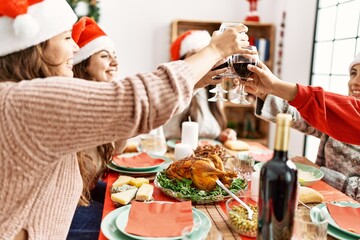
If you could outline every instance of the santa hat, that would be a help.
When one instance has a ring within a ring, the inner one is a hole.
[[[188,52],[200,50],[208,45],[211,39],[211,37],[208,31],[204,30],[189,30],[180,35],[173,43],[171,47],[171,58],[173,61],[178,60],[187,54]]]
[[[113,42],[97,24],[92,18],[86,17],[82,17],[73,27],[72,36],[74,40],[78,45],[81,49],[74,55],[74,64],[77,64],[86,59],[95,53],[103,49],[108,48],[115,49]]]
[[[69,5],[65,0],[1,0],[0,7],[0,57],[19,51],[38,44],[47,40],[63,32],[70,30],[77,19],[75,14]]]
[[[360,52],[359,52],[354,59],[350,64],[349,67],[349,71],[351,71],[351,68],[355,65],[360,64]]]

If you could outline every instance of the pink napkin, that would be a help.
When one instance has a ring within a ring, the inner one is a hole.
[[[127,233],[146,237],[172,237],[181,236],[181,231],[186,227],[193,226],[193,218],[191,201],[182,202],[166,203],[153,202],[149,203],[139,202],[133,201],[130,210],[128,221],[125,230]]]
[[[141,153],[141,154],[130,157],[121,157],[117,156],[113,157],[113,161],[118,165],[124,167],[132,168],[145,167],[157,166],[166,161],[162,159],[154,158],[150,157],[147,153]]]
[[[332,204],[326,204],[326,206],[331,216],[338,226],[345,230],[353,232],[357,234],[360,234],[360,208],[348,207],[344,206],[340,206]]]

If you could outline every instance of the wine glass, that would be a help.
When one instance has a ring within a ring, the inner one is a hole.
[[[238,76],[240,79],[238,97],[230,101],[233,103],[248,105],[251,104],[250,102],[245,99],[245,97],[247,94],[245,91],[245,83],[247,80],[252,74],[252,72],[248,70],[247,66],[248,64],[257,65],[259,61],[259,57],[258,54],[251,55],[245,54],[236,54],[231,56],[231,65],[234,71]],[[256,47],[254,46],[248,46],[247,49],[257,51]]]
[[[140,135],[140,142],[137,150],[140,152],[146,152],[150,154],[158,155],[162,156],[163,155],[167,152],[167,148],[166,141],[164,133],[163,128],[162,126],[158,127],[160,128],[154,129],[147,134],[144,134]]]
[[[207,100],[212,102],[223,101],[227,101],[227,99],[223,97],[224,93],[228,93],[228,91],[224,89],[223,88],[221,84],[222,83],[220,83],[216,85],[215,88],[209,90],[210,93],[215,93],[215,96]],[[227,28],[232,27],[239,25],[239,23],[237,22],[223,22],[220,27],[219,30],[220,33],[223,33]],[[226,72],[225,72],[214,77],[214,78],[218,79],[223,77],[227,77],[230,78],[234,76],[234,74],[232,71],[231,67],[227,67],[227,68]],[[229,57],[228,59],[225,61],[229,61]]]

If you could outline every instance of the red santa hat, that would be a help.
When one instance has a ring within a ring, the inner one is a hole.
[[[360,52],[359,52],[354,59],[350,64],[349,67],[349,71],[351,71],[351,68],[355,65],[360,64]]]
[[[47,40],[65,31],[71,30],[72,25],[76,22],[77,18],[75,14],[69,5],[65,0],[1,0],[0,7],[0,57],[19,51],[38,44]]]
[[[74,55],[74,64],[77,64],[86,59],[95,53],[103,49],[108,48],[115,49],[113,42],[97,24],[92,18],[86,17],[82,17],[73,27],[72,36],[74,40],[78,45],[81,49]]]
[[[200,50],[205,47],[210,43],[211,37],[208,31],[204,30],[188,30],[182,34],[175,40],[171,46],[171,60],[173,61],[178,60],[183,57],[188,53],[192,51],[196,51]]]

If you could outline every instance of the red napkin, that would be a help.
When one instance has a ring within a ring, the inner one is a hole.
[[[186,227],[193,226],[193,218],[191,201],[182,202],[166,203],[153,202],[149,203],[139,202],[134,201],[131,206],[128,221],[125,230],[127,233],[146,237],[172,237],[181,236],[181,231]]]
[[[113,161],[118,165],[124,167],[132,168],[145,167],[157,166],[161,164],[166,161],[163,159],[156,159],[151,157],[146,153],[141,153],[141,154],[130,157],[121,157],[117,156],[113,157]]]
[[[349,231],[353,232],[357,234],[360,234],[360,208],[348,207],[344,206],[340,206],[332,204],[326,204],[326,206],[331,216],[338,226],[343,229]]]

